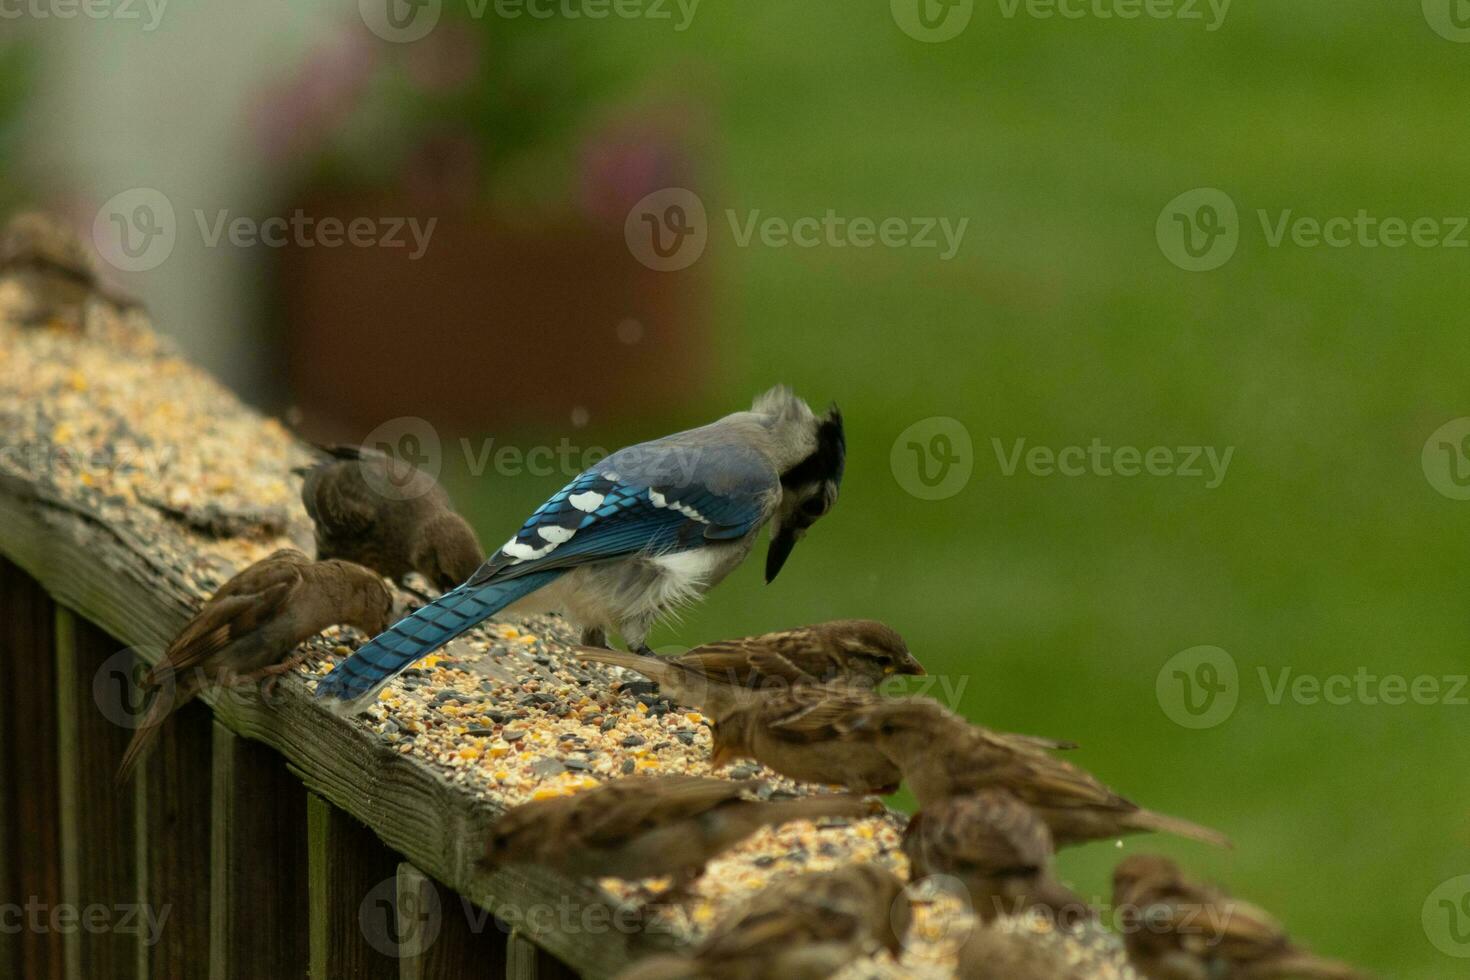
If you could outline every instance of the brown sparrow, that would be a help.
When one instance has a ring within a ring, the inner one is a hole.
[[[717,768],[747,757],[789,778],[813,783],[842,785],[855,792],[886,794],[896,791],[900,782],[899,768],[875,746],[845,739],[837,724],[880,699],[874,694],[826,686],[802,686],[787,691],[766,693],[717,717],[712,732],[712,766]]]
[[[372,449],[338,446],[323,450],[333,458],[296,473],[303,475],[302,500],[315,525],[318,558],[337,558],[357,562],[397,581],[415,570],[440,591],[447,591],[471,578],[486,558],[470,525],[454,510],[448,494],[433,477],[400,460]]]
[[[864,816],[874,811],[875,803],[850,795],[826,795],[767,802],[745,799],[744,794],[761,786],[757,782],[682,775],[626,777],[572,795],[530,802],[507,811],[491,829],[482,866],[488,868],[515,863],[540,863],[577,877],[613,877],[633,880],[669,875],[676,879],[676,891],[699,875],[707,861],[764,827],[796,820]]]
[[[635,965],[621,975],[622,980],[673,980],[680,977],[713,980],[823,980],[858,958],[884,949],[897,959],[913,916],[901,881],[888,870],[872,865],[853,865],[830,871],[801,874],[776,881],[752,897],[731,922],[721,925],[687,957],[661,956]]]
[[[1175,862],[1157,855],[1134,855],[1121,862],[1114,871],[1113,901],[1121,922],[1126,947],[1132,964],[1150,980],[1269,980],[1291,978],[1302,980],[1365,980],[1367,975],[1345,964],[1319,957],[1291,943],[1284,929],[1271,916],[1254,905],[1232,898],[1220,888],[1188,880]]]
[[[956,877],[967,889],[974,912],[983,922],[1033,909],[1042,909],[1061,922],[1094,917],[1087,903],[1053,877],[1053,846],[1050,831],[1031,809],[1004,790],[988,789],[935,802],[911,818],[903,839],[903,849],[910,862],[912,880],[935,875]]]
[[[948,798],[986,788],[1002,788],[1030,807],[1047,824],[1057,847],[1093,840],[1112,838],[1134,832],[1163,831],[1226,847],[1230,841],[1216,831],[1183,820],[1146,810],[1119,795],[1082,768],[1048,754],[1044,749],[1067,744],[994,732],[976,725],[955,725],[954,716],[925,699],[882,699],[842,720],[841,729],[852,743],[876,750],[896,765],[923,809]]]
[[[651,658],[640,654],[586,647],[579,650],[578,659],[616,665],[642,674],[658,684],[662,695],[715,718],[752,699],[757,691],[779,690],[802,684],[833,684],[871,689],[893,674],[922,675],[924,670],[895,630],[871,620],[841,620],[795,629],[703,645],[674,658]]]
[[[185,627],[145,677],[144,686],[156,694],[141,725],[135,732],[119,768],[118,779],[123,782],[161,734],[161,724],[172,711],[193,699],[207,685],[227,686],[278,677],[291,669],[308,654],[303,651],[281,661],[304,641],[333,625],[352,625],[371,637],[391,625],[394,601],[389,590],[377,573],[345,561],[312,561],[299,552],[285,548],[248,567],[222,585]]]

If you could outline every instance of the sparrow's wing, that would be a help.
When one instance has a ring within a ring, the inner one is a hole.
[[[714,643],[703,645],[675,658],[675,662],[687,670],[713,682],[742,686],[754,686],[757,679],[757,674],[744,648],[736,641],[724,643]]]
[[[376,522],[380,498],[375,498],[357,468],[362,465],[373,465],[367,462],[357,463],[326,462],[306,472],[302,493],[302,501],[309,515],[316,524],[336,535],[357,536],[367,534]]]
[[[198,665],[236,640],[255,631],[282,613],[302,583],[302,562],[294,560],[276,560],[273,556],[246,569],[223,586],[185,627],[169,648],[162,663],[176,672]]]
[[[1268,913],[1256,905],[1215,893],[1210,901],[1204,903],[1203,922],[1196,921],[1195,939],[1203,938],[1207,949],[1232,961],[1245,962],[1280,954],[1289,944],[1285,929]]]
[[[626,781],[609,784],[604,788],[612,791],[595,800],[589,797],[578,811],[575,832],[578,840],[586,845],[600,847],[616,846],[636,834],[698,816],[729,800],[738,798],[753,785],[749,782],[690,776],[670,776]]]
[[[817,678],[799,667],[789,659],[781,654],[772,650],[759,650],[751,653],[749,658],[751,666],[761,675],[790,684],[817,683]]]
[[[1088,772],[1065,761],[1034,751],[996,753],[990,760],[975,759],[979,766],[988,770],[987,781],[990,785],[1000,785],[1026,804],[1051,808],[1098,808],[1126,811],[1138,809],[1135,804],[1116,793]]]
[[[770,717],[769,726],[773,731],[801,741],[822,741],[837,737],[842,730],[841,726],[858,712],[872,704],[875,697],[843,689],[839,690],[826,687],[804,687],[793,690],[780,704],[791,708]]]

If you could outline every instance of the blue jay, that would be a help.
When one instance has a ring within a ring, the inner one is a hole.
[[[647,638],[657,619],[710,590],[748,556],[762,527],[772,526],[764,578],[772,582],[807,529],[834,506],[845,466],[845,440],[841,416],[835,406],[819,417],[787,387],[778,386],[757,397],[750,411],[734,413],[708,425],[623,449],[587,470],[541,505],[520,530],[464,583],[391,627],[344,661],[318,683],[317,696],[348,702],[363,700],[399,672],[495,613],[559,612],[581,628],[585,645],[605,646],[608,630],[617,631],[632,649],[648,654]]]

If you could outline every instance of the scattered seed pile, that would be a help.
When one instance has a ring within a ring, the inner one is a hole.
[[[311,526],[299,502],[300,480],[289,472],[311,457],[280,423],[261,417],[153,334],[143,314],[90,303],[80,332],[64,325],[21,327],[16,314],[26,307],[15,283],[0,278],[0,477],[56,507],[103,523],[129,542],[161,572],[201,600],[233,573],[280,547],[312,548]],[[632,772],[709,774],[710,734],[707,719],[654,697],[619,694],[618,683],[635,678],[615,668],[576,663],[569,653],[575,635],[557,618],[488,622],[400,675],[357,720],[366,737],[433,768],[466,793],[501,806],[575,792]],[[663,901],[667,880],[600,883],[616,899],[645,906],[652,924],[694,941],[754,890],[775,878],[854,862],[876,862],[908,874],[898,847],[903,817],[887,813],[852,822],[796,823],[763,831],[716,860],[679,902]],[[852,966],[844,977],[952,976],[956,944],[975,924],[959,904],[941,897],[919,904],[917,924],[901,964],[886,956]],[[1076,962],[1097,962],[1097,977],[1129,977],[1113,940],[1055,935],[1038,926],[1042,940],[1062,943]],[[309,688],[360,640],[353,630],[332,630],[310,642],[315,654],[297,672]],[[731,777],[764,779],[770,797],[818,791],[746,763],[727,772]],[[1005,928],[1033,928],[1017,920]]]

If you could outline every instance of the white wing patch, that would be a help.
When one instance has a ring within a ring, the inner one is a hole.
[[[554,525],[538,526],[537,531],[542,539],[556,545],[571,539],[577,533],[575,529]]]
[[[605,499],[605,495],[590,491],[572,495],[567,498],[568,502],[575,508],[586,513],[591,513],[597,509]]]
[[[513,537],[502,547],[501,552],[509,557],[515,562],[530,560],[544,556],[557,546],[555,542],[548,542],[544,547],[535,548],[528,544],[520,542]]]
[[[671,509],[693,520],[706,524],[711,523],[694,508],[677,501],[669,502],[665,496],[655,489],[649,489],[649,500],[655,507]]]

